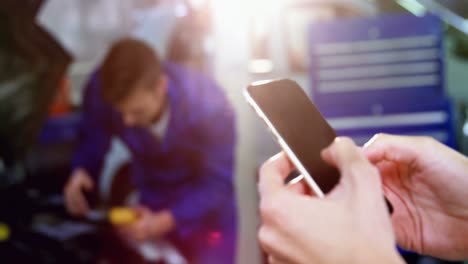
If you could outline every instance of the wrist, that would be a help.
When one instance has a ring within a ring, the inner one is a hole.
[[[354,263],[374,263],[395,264],[403,264],[405,263],[397,251],[395,246],[385,246],[374,244],[371,242],[367,243],[361,243],[353,252],[353,257]]]

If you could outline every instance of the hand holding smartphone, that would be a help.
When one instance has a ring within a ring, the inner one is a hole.
[[[286,79],[266,82],[255,83],[246,88],[244,94],[248,102],[256,112],[259,117],[263,120],[280,146],[286,153],[291,161],[302,175],[312,190],[318,197],[322,197],[332,189],[339,181],[340,175],[337,169],[327,164],[321,157],[321,151],[333,142],[336,136],[335,132],[326,121],[311,101],[307,95],[297,83],[291,80]]]
[[[245,89],[244,94],[247,101],[253,108],[257,114],[264,122],[278,143],[302,176],[316,196],[322,198],[338,184],[340,177],[339,171],[325,162],[321,157],[321,151],[332,143],[336,137],[336,133],[324,118],[300,86],[294,81],[287,79],[282,80],[266,81],[254,83]],[[393,213],[393,206],[385,199],[390,213]]]

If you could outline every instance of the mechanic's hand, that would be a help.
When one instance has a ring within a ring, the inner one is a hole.
[[[363,150],[365,154],[378,168],[382,177],[385,195],[394,208],[392,220],[396,235],[398,244],[407,249],[434,256],[447,259],[460,259],[468,257],[468,159],[455,151],[428,137],[408,137],[379,134],[366,144]]]
[[[89,206],[85,196],[83,192],[92,190],[94,186],[93,180],[89,175],[84,169],[76,169],[71,176],[65,186],[64,191],[65,204],[67,211],[71,214],[75,216],[85,216],[89,211]]]
[[[165,210],[153,213],[149,208],[143,206],[139,206],[134,209],[137,214],[138,220],[134,223],[118,227],[117,226],[117,230],[121,237],[127,240],[134,242],[142,242],[146,241],[160,238],[171,231],[172,231],[175,225],[172,215],[169,211]]]
[[[269,255],[270,263],[403,263],[396,251],[393,231],[383,195],[380,176],[377,170],[365,157],[349,138],[338,138],[331,146],[322,152],[322,157],[330,164],[337,167],[341,173],[341,181],[325,198],[321,199],[304,194],[305,187],[301,186],[284,186],[284,180],[293,168],[285,154],[281,153],[266,162],[261,168],[259,188],[261,199],[260,211],[263,222],[258,235],[262,247]]]

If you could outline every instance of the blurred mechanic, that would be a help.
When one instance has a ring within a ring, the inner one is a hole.
[[[131,180],[139,192],[138,221],[118,230],[127,239],[139,242],[162,238],[171,240],[192,263],[233,263],[236,237],[236,213],[233,184],[234,149],[236,138],[233,111],[221,89],[210,79],[198,72],[170,63],[161,63],[156,54],[149,46],[138,40],[126,38],[115,43],[108,53],[102,65],[92,76],[85,91],[83,104],[82,137],[74,158],[73,172],[64,189],[66,207],[71,214],[84,217],[90,209],[84,194],[96,187],[105,156],[109,148],[112,136],[119,137],[128,147],[131,153]]]

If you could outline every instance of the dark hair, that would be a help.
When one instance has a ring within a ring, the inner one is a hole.
[[[101,93],[104,100],[113,105],[119,103],[130,95],[133,89],[138,85],[142,87],[152,88],[161,76],[161,64],[155,51],[149,46],[142,41],[130,38],[125,38],[116,42],[111,48],[107,54],[102,65],[100,73],[101,81]]]

